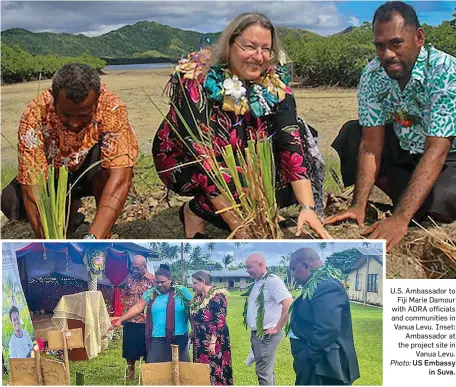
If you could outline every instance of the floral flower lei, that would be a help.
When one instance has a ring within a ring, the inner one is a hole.
[[[169,85],[177,85],[181,82],[185,83],[189,89],[195,88],[200,82],[209,95],[210,99],[222,103],[223,110],[234,112],[238,115],[242,115],[249,111],[256,117],[266,116],[273,113],[273,108],[285,98],[286,94],[292,93],[288,85],[291,79],[288,67],[280,65],[270,67],[256,80],[244,83],[236,75],[232,75],[228,68],[220,65],[211,67],[206,75],[202,70],[208,65],[210,58],[210,53],[205,50],[189,54],[187,58],[181,59],[176,66]]]
[[[105,253],[103,249],[99,249],[95,248],[96,249],[91,249],[87,251],[83,258],[83,262],[86,266],[87,271],[88,271],[94,276],[100,279],[105,268]]]
[[[257,79],[247,83],[245,87],[243,83],[236,75],[232,75],[228,69],[221,66],[214,66],[209,71],[205,79],[203,87],[208,91],[211,99],[223,103],[223,110],[228,111],[233,111],[238,115],[242,115],[249,111],[256,117],[266,116],[272,114],[275,106],[285,98],[286,94],[291,94],[291,89],[287,86],[290,80],[287,68],[281,66],[271,67],[261,76]]]
[[[207,294],[199,296],[195,296],[192,300],[190,304],[190,314],[193,315],[197,313],[201,309],[205,308],[209,303],[212,298],[217,294],[221,294],[227,296],[228,294],[227,289],[217,288],[214,285],[207,293]]]

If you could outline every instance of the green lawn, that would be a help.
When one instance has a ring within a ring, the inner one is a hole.
[[[360,368],[361,378],[356,381],[356,385],[382,385],[382,309],[352,303],[352,312],[355,342]],[[254,366],[246,367],[244,362],[250,350],[249,333],[242,325],[242,314],[244,298],[238,293],[231,293],[228,300],[228,324],[230,328],[231,337],[234,379],[236,385],[258,385],[255,373]],[[123,378],[125,370],[125,362],[121,356],[121,341],[112,341],[109,350],[103,352],[97,357],[87,362],[71,362],[70,366],[71,372],[71,383],[75,384],[75,371],[81,371],[85,373],[85,385],[124,385]],[[278,385],[294,385],[295,377],[292,366],[292,359],[289,341],[284,339],[279,346],[276,363],[276,381]],[[8,377],[3,377],[3,384],[8,383]],[[134,386],[139,381],[126,383]]]

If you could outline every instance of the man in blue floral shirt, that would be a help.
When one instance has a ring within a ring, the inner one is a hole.
[[[383,190],[392,200],[395,208],[391,217],[376,223],[362,233],[373,239],[386,239],[388,251],[395,247],[407,232],[408,226],[412,219],[419,220],[428,214],[439,221],[450,222],[456,219],[456,58],[425,44],[425,37],[414,9],[403,2],[387,2],[378,8],[373,18],[374,42],[378,56],[366,66],[362,74],[358,90],[359,120],[346,123],[332,145],[340,155],[342,175],[346,186],[356,184],[352,206],[341,214],[329,217],[324,223],[329,224],[349,219],[355,220],[363,226],[368,198],[374,184]]]

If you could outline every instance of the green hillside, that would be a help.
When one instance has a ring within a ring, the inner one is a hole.
[[[116,58],[159,58],[174,61],[184,55],[199,48],[201,36],[205,35],[215,42],[221,33],[203,34],[198,32],[179,29],[153,22],[142,21],[132,25],[128,25],[116,30],[97,37],[88,37],[84,35],[61,34],[45,32],[41,33],[35,33],[22,29],[12,29],[6,30],[1,33],[2,42],[10,47],[17,44],[24,50],[33,55],[45,55],[52,54],[64,56],[77,56],[85,54],[109,60]],[[295,40],[307,36],[319,36],[308,31],[296,29],[278,29],[284,40]]]
[[[205,35],[215,43],[221,33],[205,34],[192,31],[187,31],[156,23],[143,21],[119,29],[97,37],[89,37],[82,35],[47,33],[34,33],[21,29],[10,29],[2,32],[2,82],[16,82],[35,79],[40,75],[47,77],[61,64],[71,61],[82,61],[93,64],[97,68],[102,68],[105,62],[110,64],[157,62],[173,62],[182,56],[199,49],[201,37]],[[373,40],[372,26],[367,22],[359,27],[351,27],[337,34],[326,37],[304,30],[296,29],[278,28],[286,51],[294,64],[295,80],[306,86],[330,86],[355,87],[359,80],[363,67],[376,56]],[[456,18],[435,27],[424,25],[426,40],[437,48],[456,57]]]

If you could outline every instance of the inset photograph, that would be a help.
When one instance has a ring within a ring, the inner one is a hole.
[[[332,242],[302,241],[277,242],[273,241],[142,241],[52,242],[35,241],[2,243],[2,301],[3,385],[10,385],[347,385],[382,386],[383,354],[382,310],[385,246],[377,241],[336,241]]]

